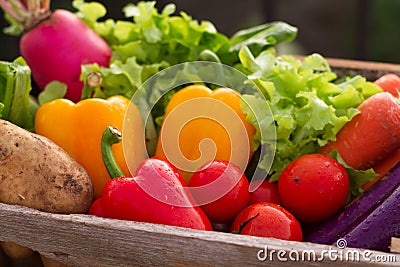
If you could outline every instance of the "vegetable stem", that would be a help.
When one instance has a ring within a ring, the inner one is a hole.
[[[50,0],[42,0],[41,4],[41,8],[44,10],[50,10]]]
[[[0,5],[4,11],[6,13],[7,13],[13,18],[20,23],[22,23],[26,17],[27,16],[27,12],[25,12],[25,8],[23,6],[19,1],[13,0],[8,0],[10,1],[4,0],[0,0]]]
[[[109,174],[111,178],[122,177],[123,173],[116,162],[112,151],[112,145],[121,142],[121,138],[122,136],[120,132],[116,127],[108,126],[104,131],[102,136],[101,143],[101,149],[102,153],[103,161]]]
[[[0,0],[0,5],[2,9],[16,21],[21,25],[23,31],[27,31],[49,16],[51,12],[50,9],[50,0],[27,0],[25,3],[21,0]]]
[[[101,86],[102,82],[102,75],[98,72],[93,72],[88,74],[84,86],[81,96],[81,100],[90,98],[92,96],[93,92],[96,88]]]
[[[230,233],[235,234],[241,234],[242,231],[244,227],[248,224],[258,216],[259,216],[259,213],[257,213],[257,214],[253,216],[247,220],[245,221],[241,224],[240,225],[238,230],[237,231],[233,231]]]
[[[41,0],[28,0],[27,3],[27,9],[30,11],[34,11],[38,8],[36,7],[40,6],[40,2],[38,6],[38,4],[37,2]]]

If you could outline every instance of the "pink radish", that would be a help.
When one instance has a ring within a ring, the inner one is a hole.
[[[0,0],[0,5],[3,9],[8,14],[22,26],[23,34],[19,44],[21,54],[31,69],[32,76],[35,81],[42,90],[50,81],[57,80],[68,85],[67,93],[65,97],[70,99],[75,102],[79,100],[83,89],[83,83],[80,79],[81,69],[82,64],[96,63],[102,66],[108,66],[109,64],[112,52],[108,44],[73,13],[69,11],[59,9],[51,12],[49,8],[50,4],[50,0]]]

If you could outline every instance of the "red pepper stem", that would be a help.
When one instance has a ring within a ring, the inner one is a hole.
[[[115,144],[120,143],[122,139],[122,135],[118,129],[116,127],[108,126],[104,131],[102,136],[101,143],[101,149],[102,153],[103,161],[109,174],[111,178],[121,177],[125,175],[123,173],[121,170],[115,160],[112,150],[112,145]]]

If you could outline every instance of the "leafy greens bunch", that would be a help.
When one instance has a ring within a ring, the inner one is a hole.
[[[112,61],[109,68],[101,68],[96,65],[87,65],[83,67],[82,77],[83,81],[90,72],[97,71],[103,75],[103,84],[101,90],[95,91],[95,96],[104,97],[119,94],[131,97],[140,85],[155,73],[170,66],[180,63],[201,60],[220,62],[232,66],[240,64],[238,53],[242,46],[247,46],[252,52],[256,54],[267,48],[272,47],[280,43],[293,40],[297,34],[297,28],[283,22],[274,22],[261,25],[235,33],[230,38],[218,32],[212,23],[207,21],[197,21],[184,12],[175,15],[175,4],[167,4],[160,13],[155,6],[156,2],[152,1],[126,5],[123,9],[126,19],[122,20],[107,19],[100,21],[106,14],[106,8],[98,2],[87,3],[82,0],[75,0],[72,5],[78,10],[77,15],[109,43],[113,51]],[[150,92],[157,95],[148,95],[152,99],[156,99],[165,92]]]
[[[270,169],[269,159],[267,153],[257,167],[267,169],[271,180],[276,181],[284,168],[292,161],[302,155],[318,152],[320,148],[335,138],[340,129],[359,112],[357,108],[364,100],[381,90],[378,86],[359,75],[339,80],[336,74],[332,72],[326,60],[320,54],[313,54],[301,59],[286,55],[277,56],[274,50],[270,49],[261,52],[258,56],[254,56],[249,49],[245,47],[238,53],[242,64],[241,70],[248,75],[249,80],[255,83],[262,93],[263,97],[257,97],[253,95],[244,95],[242,107],[248,118],[256,127],[257,133],[254,138],[255,147],[261,145],[275,148],[275,155]],[[360,186],[365,182],[374,178],[375,174],[372,170],[362,171],[356,171],[346,166],[349,172],[352,194],[356,195],[360,193]],[[260,134],[270,132],[273,125],[276,130],[276,139],[271,139],[268,134]],[[267,119],[266,105],[270,108],[274,118]],[[338,153],[330,155],[344,164]]]

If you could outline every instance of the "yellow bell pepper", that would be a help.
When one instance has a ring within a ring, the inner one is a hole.
[[[167,106],[160,132],[156,150],[155,156],[168,159],[172,164],[176,166],[187,183],[193,172],[206,163],[215,160],[226,160],[236,164],[244,171],[253,154],[253,150],[251,147],[251,140],[255,132],[254,126],[246,120],[246,114],[243,113],[241,107],[241,94],[229,88],[220,88],[212,90],[205,86],[199,85],[190,85],[175,93],[171,98]]]
[[[130,151],[123,151],[123,147],[122,143],[113,146],[113,150],[117,164],[119,165],[125,175],[130,175],[130,171],[133,172],[139,162],[146,158],[144,139],[144,134],[143,123],[139,111],[134,104],[131,104],[130,100],[121,96],[113,96],[107,99],[91,98],[82,100],[76,103],[66,99],[57,99],[43,105],[38,110],[35,119],[35,132],[50,139],[63,148],[76,160],[85,168],[92,180],[94,188],[94,198],[100,197],[104,186],[110,179],[109,175],[103,162],[100,143],[103,132],[107,126],[116,126],[124,135],[124,141],[128,142],[123,146],[128,145]],[[131,119],[124,121],[124,116],[127,114]]]

